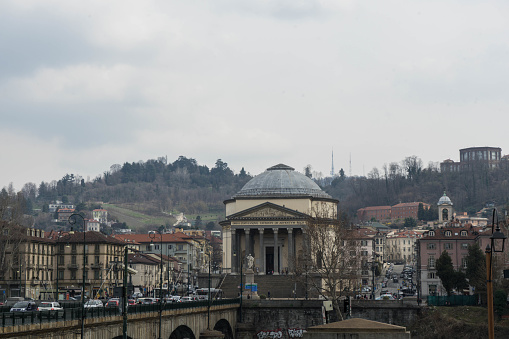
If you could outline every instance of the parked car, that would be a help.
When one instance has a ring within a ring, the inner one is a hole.
[[[6,299],[5,305],[8,306],[12,306],[18,302],[23,301],[25,301],[25,298],[21,297],[10,297]]]
[[[384,294],[380,295],[380,297],[377,297],[376,300],[395,300],[394,296],[391,294]]]
[[[136,299],[136,298],[140,298],[144,296],[143,295],[141,292],[134,292],[132,296],[132,297]]]
[[[190,302],[199,300],[196,298],[198,297],[190,296],[184,296],[186,297],[182,297],[181,300],[183,302]]]
[[[49,302],[44,301],[40,303],[37,309],[37,311],[56,311],[63,310],[63,309],[58,302],[49,301]]]
[[[36,311],[37,309],[37,305],[35,302],[29,301],[20,301],[16,303],[15,303],[11,309],[10,308],[10,312],[23,312]]]
[[[131,306],[136,304],[136,300],[132,299],[128,299],[128,306]]]
[[[101,300],[97,300],[95,299],[93,300],[88,300],[84,305],[85,308],[100,308],[104,307],[104,306]]]
[[[119,299],[111,299],[106,303],[105,307],[119,307]]]

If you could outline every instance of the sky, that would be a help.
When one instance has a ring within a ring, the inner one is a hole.
[[[309,163],[314,171],[330,174],[333,149],[335,172],[342,167],[347,175],[366,175],[373,169],[415,155],[422,159],[424,165],[449,159],[459,161],[459,149],[480,146],[502,147],[502,154],[509,154],[507,131],[509,124],[509,1],[446,0],[408,1],[300,0],[232,0],[132,1],[2,0],[0,6],[0,188],[11,184],[20,191],[25,183],[58,180],[69,172],[90,181],[108,171],[112,165],[166,157],[170,163],[183,155],[211,168],[221,158],[236,174],[243,168],[253,176],[280,162],[302,172]]]

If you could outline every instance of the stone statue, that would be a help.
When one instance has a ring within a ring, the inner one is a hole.
[[[254,262],[254,258],[250,253],[247,257],[247,265],[248,269],[253,269]]]

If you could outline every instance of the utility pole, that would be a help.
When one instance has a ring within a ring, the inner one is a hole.
[[[124,249],[124,267],[123,288],[123,300],[122,304],[123,324],[123,339],[127,339],[127,322],[128,318],[127,311],[127,291],[128,287],[127,282],[128,268],[127,263],[128,265],[128,246],[126,245]]]

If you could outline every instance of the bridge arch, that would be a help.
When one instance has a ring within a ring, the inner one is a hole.
[[[196,338],[192,330],[188,326],[184,325],[180,325],[172,332],[169,338],[170,339],[196,339]]]
[[[221,332],[225,335],[224,339],[233,339],[233,333],[232,328],[229,322],[225,319],[220,319],[215,325],[213,329]]]

